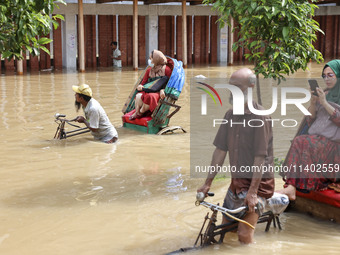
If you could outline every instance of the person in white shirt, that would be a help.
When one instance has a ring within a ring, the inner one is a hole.
[[[83,123],[90,129],[94,139],[107,143],[115,143],[118,139],[118,134],[116,130],[110,121],[108,117],[103,108],[98,101],[92,98],[92,91],[89,85],[85,84],[81,84],[80,86],[73,85],[72,88],[75,92],[75,102],[76,110],[79,111],[81,105],[85,113],[85,117],[79,115],[76,119],[79,123]]]
[[[118,43],[116,41],[112,41],[111,44],[110,44],[113,51],[113,55],[111,56],[113,60],[113,66],[116,67],[121,68],[122,66],[121,56],[121,52],[118,48]]]

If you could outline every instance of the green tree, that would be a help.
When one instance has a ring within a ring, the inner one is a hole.
[[[314,48],[312,43],[317,39],[316,32],[323,33],[318,24],[313,18],[315,9],[319,7],[313,4],[317,0],[211,0],[204,0],[204,4],[213,4],[213,9],[218,11],[220,15],[219,21],[222,28],[225,24],[230,25],[231,17],[236,25],[233,30],[238,29],[238,39],[233,45],[233,52],[242,47],[249,50],[249,53],[245,54],[245,58],[254,63],[254,71],[258,78],[260,73],[265,78],[272,78],[280,83],[284,76],[291,74],[300,69],[306,70],[309,61],[315,61],[319,64],[323,59],[322,54]],[[257,94],[259,103],[261,103],[260,86],[257,86],[258,92]]]
[[[58,7],[55,2],[66,3],[62,0],[57,1],[53,0],[0,0],[0,53],[2,57],[9,60],[15,57],[18,59],[23,59],[22,51],[25,47],[34,56],[39,54],[40,48],[49,54],[49,51],[44,45],[51,42],[52,40],[43,36],[48,34],[50,32],[52,23],[55,30],[58,26],[56,19],[65,19],[60,15],[52,15],[54,8]]]

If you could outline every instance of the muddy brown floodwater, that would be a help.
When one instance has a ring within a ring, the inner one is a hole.
[[[141,72],[104,70],[82,74],[74,73],[44,73],[19,76],[0,76],[0,171],[1,175],[0,196],[0,255],[44,255],[71,254],[76,255],[162,254],[193,244],[207,210],[194,204],[196,190],[205,180],[190,178],[190,78],[200,74],[210,77],[227,78],[238,66],[228,67],[199,67],[186,69],[186,83],[178,103],[183,107],[170,123],[182,126],[189,133],[160,136],[144,134],[121,127],[121,109],[133,85]],[[256,233],[256,243],[248,246],[239,246],[236,235],[230,234],[223,244],[211,247],[191,254],[338,254],[340,246],[340,226],[331,222],[321,221],[297,213],[284,213],[281,217],[283,231],[272,228],[268,233],[264,233],[264,226],[258,226]],[[54,113],[65,113],[69,118],[77,116],[74,107],[74,94],[70,86],[84,81],[92,87],[94,96],[103,106],[119,134],[119,143],[111,145],[94,142],[89,134],[60,141],[52,140],[57,126],[54,122]],[[275,142],[275,155],[280,158],[284,157],[295,130],[279,128],[274,128]],[[214,182],[213,187],[216,196],[208,201],[221,202],[229,184],[224,179]],[[311,71],[296,73],[295,78],[320,77],[322,65],[311,64]],[[297,110],[290,115],[301,119]],[[278,179],[277,189],[282,185],[282,181]]]

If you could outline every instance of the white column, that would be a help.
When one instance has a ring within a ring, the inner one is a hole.
[[[234,37],[233,32],[232,32],[234,27],[234,23],[233,19],[231,19],[230,24],[231,24],[228,28],[228,55],[229,53],[228,60],[228,65],[233,65],[233,55],[232,46],[234,42]]]
[[[146,39],[145,37],[146,45],[146,64],[152,50],[157,49],[158,49],[158,16],[153,15],[149,15],[147,16],[146,17]]]
[[[65,21],[62,21],[62,38],[63,60],[63,67],[64,67],[69,70],[76,70],[76,66],[77,46],[77,37],[76,22],[76,18],[75,14],[66,14],[65,17]]]
[[[218,39],[218,43],[217,62],[220,63],[227,63],[228,57],[228,29],[226,26],[221,29],[218,29],[218,34],[217,32]]]
[[[23,75],[23,61],[25,60],[21,59],[17,59],[17,74],[19,75]],[[26,61],[26,57],[25,55],[25,59]]]
[[[85,51],[84,32],[84,26],[83,7],[83,2],[82,0],[78,0],[78,22],[79,40],[79,53],[78,57],[79,61],[79,72],[85,72]]]

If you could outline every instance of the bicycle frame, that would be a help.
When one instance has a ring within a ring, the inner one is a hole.
[[[215,207],[211,208],[212,212],[210,219],[209,217],[209,213],[206,215],[200,231],[195,242],[194,247],[198,247],[197,246],[199,239],[200,241],[199,247],[204,247],[209,245],[218,243],[218,244],[223,242],[224,237],[227,232],[233,231],[237,229],[239,222],[235,221],[224,224],[216,225],[218,211]],[[269,231],[272,222],[273,222],[275,229],[277,224],[280,230],[282,230],[278,215],[275,215],[270,211],[262,214],[259,218],[258,223],[267,223],[265,230],[266,232]],[[241,210],[235,209],[237,210],[228,210],[231,214]],[[208,220],[208,224],[203,234],[202,233],[207,220]],[[219,204],[216,205],[219,207]]]
[[[233,231],[237,229],[239,224],[237,221],[224,224],[216,225],[217,219],[217,215],[220,210],[221,209],[230,214],[236,213],[242,210],[246,210],[246,207],[242,207],[234,210],[229,210],[226,208],[220,207],[219,204],[215,205],[215,204],[208,203],[202,200],[203,201],[196,201],[196,205],[202,205],[212,210],[212,214],[209,218],[209,211],[204,219],[203,223],[195,242],[193,247],[182,248],[176,251],[165,254],[167,255],[171,255],[185,252],[187,251],[200,249],[213,244],[218,244],[222,243],[226,233]],[[275,229],[277,225],[281,231],[281,225],[279,219],[279,215],[275,215],[270,211],[269,211],[262,214],[259,218],[257,223],[267,223],[265,230],[266,232],[269,231],[272,221]]]
[[[82,128],[76,125],[69,123],[75,121],[75,119],[71,120],[69,120],[65,119],[66,115],[56,114],[55,117],[55,121],[58,125],[54,138],[55,139],[59,139],[59,140],[78,135],[90,132],[90,130],[86,127]],[[72,126],[77,127],[77,129],[69,131],[65,131],[65,123],[66,123]]]

